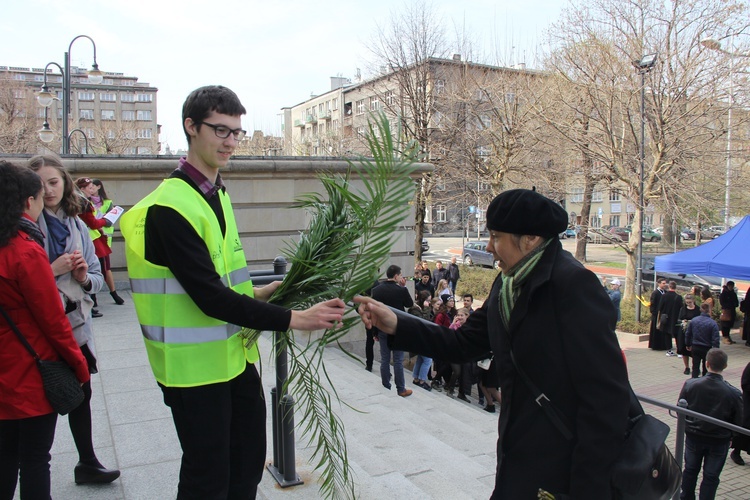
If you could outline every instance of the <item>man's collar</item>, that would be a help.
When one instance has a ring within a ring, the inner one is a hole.
[[[219,191],[224,188],[224,185],[220,174],[217,174],[216,182],[212,183],[206,176],[195,167],[189,163],[185,157],[182,157],[179,162],[178,170],[185,174],[189,178],[197,185],[200,191],[206,199],[210,199],[212,197]]]

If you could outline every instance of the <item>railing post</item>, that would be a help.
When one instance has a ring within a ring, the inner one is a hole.
[[[678,412],[677,419],[675,439],[675,458],[681,470],[683,470],[684,447],[685,439],[686,415],[682,412]],[[686,399],[679,399],[677,406],[681,408],[687,408],[688,406]],[[679,500],[681,488],[673,495],[673,500]]]
[[[304,483],[296,473],[294,431],[294,399],[287,394],[286,388],[288,377],[288,359],[286,346],[281,346],[281,333],[274,331],[273,340],[273,346],[276,362],[276,374],[275,387],[271,389],[272,399],[272,419],[273,463],[268,465],[268,469],[281,487],[287,487]],[[273,276],[268,277],[268,279],[286,275],[287,260],[282,256],[274,258],[273,267]]]

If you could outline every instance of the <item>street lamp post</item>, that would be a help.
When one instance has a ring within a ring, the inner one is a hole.
[[[642,291],[643,243],[642,230],[643,232],[645,207],[644,198],[644,174],[645,152],[645,76],[653,67],[657,59],[657,53],[644,55],[640,60],[634,63],[641,76],[641,87],[640,104],[641,126],[640,148],[639,155],[640,164],[639,181],[639,215],[640,233],[637,245],[636,294],[640,295]],[[636,299],[635,304],[636,309],[635,312],[637,322],[641,320],[641,301]]]
[[[702,39],[700,44],[711,50],[717,51],[729,56],[730,60],[729,73],[729,103],[727,115],[727,131],[726,154],[725,181],[725,209],[724,218],[725,230],[729,228],[730,224],[730,201],[732,149],[732,115],[734,104],[734,87],[733,83],[734,61],[735,57],[750,57],[750,54],[737,52],[734,51],[734,39],[735,33],[733,32],[728,35],[729,39],[729,50],[722,49],[720,40],[709,38]]]
[[[68,122],[71,104],[70,95],[72,88],[72,82],[70,68],[70,53],[74,42],[80,38],[85,38],[91,41],[93,48],[93,64],[91,70],[88,71],[88,78],[90,83],[95,84],[101,83],[103,79],[103,74],[99,69],[96,59],[96,46],[94,40],[90,37],[86,35],[78,35],[70,43],[68,50],[64,54],[64,69],[58,63],[50,62],[45,66],[43,84],[41,90],[37,95],[37,99],[40,105],[48,108],[56,97],[49,89],[47,85],[47,71],[50,65],[56,66],[60,69],[63,79],[63,97],[62,101],[63,105],[62,115],[62,150],[63,154],[70,154],[70,136]],[[45,109],[45,121],[43,127],[39,132],[40,139],[45,142],[50,142],[53,137],[47,119],[47,113]]]

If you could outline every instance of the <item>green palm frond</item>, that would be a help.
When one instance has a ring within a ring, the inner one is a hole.
[[[288,242],[282,251],[291,263],[290,271],[268,301],[292,309],[305,309],[323,300],[338,297],[346,303],[372,286],[389,257],[398,236],[398,228],[406,218],[414,192],[414,183],[411,178],[419,149],[412,143],[403,151],[398,151],[393,141],[387,117],[381,113],[368,123],[366,138],[371,156],[350,163],[346,175],[323,174],[318,177],[324,188],[322,194],[310,193],[299,198],[295,206],[306,209],[312,217],[308,227],[297,243]],[[338,328],[327,330],[317,339],[298,343],[292,330],[277,334],[277,348],[288,348],[290,370],[286,388],[294,398],[302,417],[300,425],[303,434],[314,447],[315,470],[321,470],[322,482],[319,492],[327,498],[353,498],[355,494],[353,476],[348,463],[344,427],[338,415],[332,411],[333,398],[341,403],[323,362],[323,354],[326,347],[339,342],[358,321],[358,317],[347,317]],[[242,334],[249,343],[256,341],[260,332],[243,329]],[[362,185],[361,190],[355,187],[358,180]]]

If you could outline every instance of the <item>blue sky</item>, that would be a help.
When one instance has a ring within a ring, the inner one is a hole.
[[[302,0],[211,2],[199,0],[130,0],[126,2],[94,0],[27,0],[5,3],[0,21],[4,44],[0,44],[0,65],[40,67],[51,61],[63,64],[63,55],[74,37],[83,33],[95,39],[100,69],[134,76],[159,88],[157,118],[162,127],[162,138],[173,150],[186,146],[180,123],[181,104],[190,91],[205,84],[220,84],[233,88],[249,111],[242,124],[249,131],[260,129],[267,133],[280,133],[280,108],[306,100],[309,96],[329,90],[329,76],[353,77],[358,67],[366,78],[370,56],[364,45],[375,33],[377,24],[387,24],[391,12],[404,6],[404,0],[381,0],[374,3],[358,1],[322,0],[311,2]],[[507,65],[525,61],[531,67],[535,67],[534,54],[543,41],[546,28],[557,19],[567,0],[473,0],[469,2],[434,0],[430,4],[445,21],[449,39],[455,26],[464,26],[480,47],[477,52],[496,55]],[[86,39],[75,41],[71,51],[72,64],[89,68],[92,62],[92,46]]]

